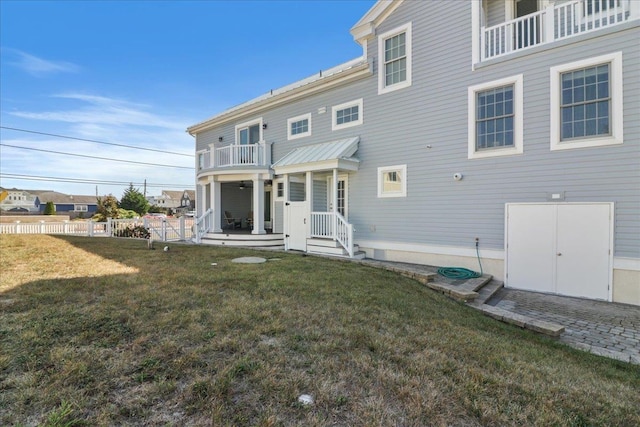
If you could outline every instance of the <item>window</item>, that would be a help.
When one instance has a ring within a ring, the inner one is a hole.
[[[550,101],[551,127],[550,150],[558,150],[623,144],[622,61],[622,53],[618,52],[551,68]]]
[[[74,211],[79,212],[88,212],[88,206],[86,205],[74,205]]]
[[[282,182],[277,182],[276,187],[277,188],[276,195],[276,199],[280,199],[280,200],[284,199],[284,183]]]
[[[332,114],[333,118],[332,123],[332,130],[336,130],[353,126],[361,125],[363,122],[363,99],[357,100],[342,104],[332,107]]]
[[[204,169],[205,165],[205,157],[204,153],[199,153],[198,156],[198,169]]]
[[[382,34],[378,38],[378,54],[379,58],[378,81],[378,93],[381,94],[407,87],[411,85],[411,43],[412,39],[411,32],[411,22],[401,27]]]
[[[311,134],[311,113],[291,118],[287,120],[287,139],[290,140],[312,135]]]
[[[397,166],[379,167],[378,170],[378,198],[391,197],[406,197],[407,191],[407,186],[406,165],[395,165]]]
[[[240,124],[235,127],[236,131],[236,144],[242,145],[255,144],[259,143],[262,139],[262,118]]]
[[[468,88],[468,135],[468,158],[472,159],[519,154],[523,154],[523,107],[522,103],[523,81],[522,74],[487,83],[474,86]]]

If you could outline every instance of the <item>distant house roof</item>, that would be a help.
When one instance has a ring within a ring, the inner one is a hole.
[[[58,204],[82,204],[93,205],[97,204],[97,196],[75,195],[69,195],[53,191],[29,191],[29,193],[34,195],[38,197],[42,205],[48,202],[52,202],[57,205]]]
[[[184,191],[173,191],[163,190],[163,194],[172,199],[179,200],[182,198],[183,192]]]
[[[316,170],[341,169],[357,170],[359,161],[358,159],[352,157],[357,150],[360,137],[355,137],[301,147],[295,149],[273,164],[273,168],[277,174],[310,171]]]

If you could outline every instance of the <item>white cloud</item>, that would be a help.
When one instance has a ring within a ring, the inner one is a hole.
[[[15,66],[25,71],[31,75],[37,77],[43,77],[43,76],[55,73],[75,73],[80,71],[80,67],[77,65],[69,62],[48,60],[41,58],[16,49],[3,48],[3,52],[8,52],[14,56],[13,60],[10,59],[7,63]]]

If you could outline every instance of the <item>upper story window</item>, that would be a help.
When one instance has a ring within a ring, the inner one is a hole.
[[[363,98],[338,105],[332,107],[332,130],[336,130],[353,126],[361,125],[363,122]]]
[[[205,166],[205,154],[203,153],[199,153],[198,156],[198,169],[200,170],[204,168]]]
[[[311,134],[311,113],[291,118],[287,120],[287,139],[290,140],[312,135]]]
[[[378,37],[379,61],[378,78],[378,93],[381,94],[407,87],[411,85],[411,42],[412,38],[411,33],[411,22],[406,25],[384,33]]]
[[[622,72],[621,67],[622,53],[617,53],[575,62],[551,68],[551,85],[550,104],[551,118],[551,150],[557,150],[619,144],[623,143],[623,135]]]
[[[522,74],[495,81],[474,86],[468,88],[468,113],[469,117],[468,130],[469,134],[468,147],[468,159],[519,154],[523,153],[523,146],[522,123],[523,119],[522,90]]]
[[[251,144],[255,144],[259,143],[262,139],[262,117],[251,121],[240,124],[235,127],[236,133],[236,144],[243,145]]]

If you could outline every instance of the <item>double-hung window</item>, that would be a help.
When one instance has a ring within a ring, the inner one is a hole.
[[[621,53],[602,56],[551,68],[551,139],[551,150],[557,150],[619,144],[623,143],[622,104],[622,86]]]
[[[523,153],[522,118],[523,114],[522,97],[522,74],[511,77],[471,87],[468,90],[468,108],[469,124],[468,159],[519,154]]]
[[[403,26],[381,34],[378,38],[379,69],[378,92],[380,94],[407,87],[411,85],[411,65],[412,61],[411,54],[412,49],[411,46],[412,37],[411,32],[412,25],[409,23]]]
[[[288,119],[287,124],[287,139],[290,140],[312,135],[311,134],[311,113],[299,116]]]
[[[359,99],[354,101],[349,102],[338,105],[332,107],[332,130],[336,130],[353,126],[361,125],[363,122],[363,99]]]

